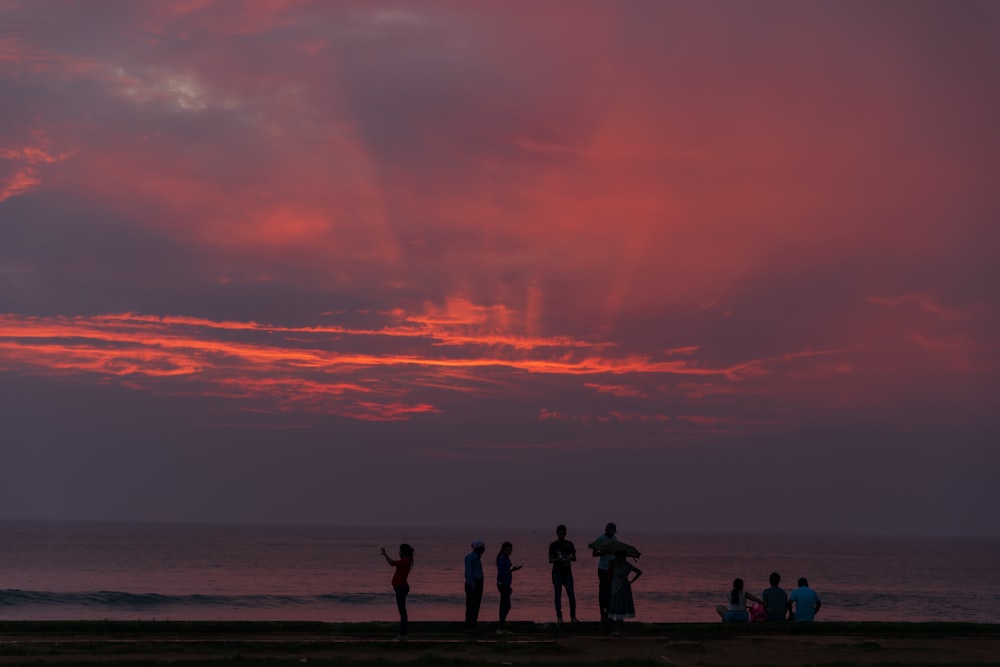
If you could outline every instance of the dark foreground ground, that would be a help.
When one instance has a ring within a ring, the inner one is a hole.
[[[186,667],[237,665],[419,665],[457,667],[468,665],[587,665],[622,666],[669,665],[711,667],[731,666],[854,665],[877,666],[917,665],[1000,666],[1000,625],[943,623],[819,623],[805,627],[793,624],[734,626],[719,624],[630,624],[624,637],[609,637],[597,623],[573,628],[534,624],[508,624],[516,635],[501,638],[486,624],[478,637],[465,638],[458,623],[411,623],[410,639],[404,645],[393,641],[394,623],[360,623],[342,624],[250,622],[0,622],[0,665],[121,666],[176,665]]]

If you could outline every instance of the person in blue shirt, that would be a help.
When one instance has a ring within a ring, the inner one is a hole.
[[[484,575],[482,567],[481,558],[485,550],[485,543],[480,540],[476,540],[471,543],[472,550],[465,558],[465,586],[466,600],[465,633],[472,634],[477,631],[478,617],[482,600]]]
[[[819,610],[822,604],[818,595],[814,590],[810,588],[806,577],[798,578],[798,587],[790,593],[787,605],[791,620],[798,622],[811,622],[815,620],[815,615]]]

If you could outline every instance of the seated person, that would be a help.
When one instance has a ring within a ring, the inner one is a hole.
[[[727,599],[727,605],[717,605],[716,610],[723,622],[749,622],[749,616],[746,606],[746,600],[749,599],[761,605],[762,600],[753,595],[744,592],[744,582],[740,577],[733,580],[733,588],[729,593]]]
[[[787,605],[792,620],[799,622],[813,622],[816,614],[819,610],[822,604],[817,593],[809,587],[807,579],[803,577],[798,579],[798,587],[790,594]]]
[[[766,616],[765,621],[786,621],[788,596],[784,590],[779,587],[780,579],[780,575],[776,572],[772,572],[770,576],[770,587],[763,591],[762,598]]]

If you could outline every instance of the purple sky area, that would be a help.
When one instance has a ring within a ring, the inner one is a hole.
[[[628,529],[1000,536],[1000,261],[1000,86],[1000,4],[993,2],[430,2],[0,1],[0,518],[272,522],[541,528],[564,522],[595,536],[609,519]]]

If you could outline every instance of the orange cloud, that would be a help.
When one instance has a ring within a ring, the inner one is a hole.
[[[34,130],[27,133],[31,142],[27,144],[0,146],[0,168],[4,167],[3,162],[10,162],[10,173],[6,177],[0,169],[0,203],[12,197],[24,194],[38,188],[43,182],[40,172],[41,166],[53,164],[67,159],[68,154],[52,154],[49,148],[50,142],[45,133],[39,130]]]
[[[428,401],[401,401],[419,389],[478,397],[518,391],[519,382],[512,373],[570,378],[583,375],[635,377],[636,386],[589,381],[585,386],[613,396],[647,400],[654,392],[642,377],[703,377],[732,382],[768,374],[764,367],[813,356],[813,352],[714,368],[696,359],[668,360],[633,354],[619,354],[608,343],[590,343],[567,337],[535,338],[497,331],[495,314],[508,325],[518,319],[503,309],[482,308],[463,301],[447,315],[432,307],[422,314],[392,313],[382,326],[366,328],[327,326],[291,327],[178,316],[158,317],[128,313],[81,317],[30,317],[0,314],[0,362],[20,372],[64,375],[85,373],[118,378],[137,388],[155,391],[181,391],[270,404],[272,409],[335,413],[364,419],[397,420],[442,410]],[[617,421],[658,421],[658,416],[612,410],[594,419]],[[383,345],[396,339],[406,346],[406,351]],[[363,351],[380,341],[380,353]],[[541,419],[558,417],[557,411],[539,414]],[[449,353],[437,352],[443,344]]]
[[[5,178],[0,178],[0,203],[12,197],[26,193],[39,186],[42,182],[36,175],[35,170],[29,167],[27,167],[16,171],[11,175]]]

